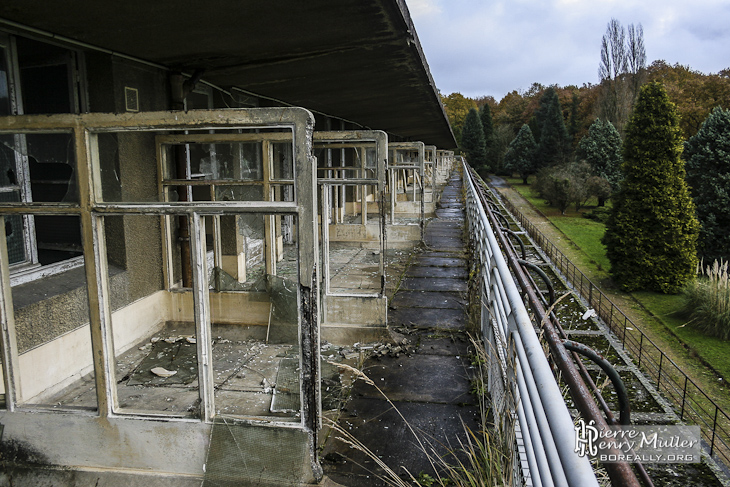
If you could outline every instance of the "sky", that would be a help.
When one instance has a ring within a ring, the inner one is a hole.
[[[406,0],[435,83],[444,96],[457,91],[468,97],[492,96],[498,101],[509,92],[526,90],[535,82],[546,86],[556,84],[562,86],[598,83],[601,40],[611,19],[615,18],[625,27],[642,24],[648,64],[661,59],[672,65],[679,63],[706,74],[715,73],[730,66],[730,0]]]

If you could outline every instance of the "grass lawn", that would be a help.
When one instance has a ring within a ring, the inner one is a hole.
[[[720,374],[725,380],[730,380],[730,342],[707,336],[691,327],[678,313],[683,303],[683,295],[670,295],[648,292],[636,292],[631,294],[649,313],[660,321],[667,331],[674,335],[691,350],[691,354],[697,356]],[[572,207],[563,215],[555,208],[549,207],[530,187],[523,184],[521,178],[506,178],[509,184],[527,199],[539,210],[578,248],[586,255],[582,262],[574,262],[580,268],[589,268],[598,275],[608,276],[610,265],[605,253],[605,248],[600,241],[605,231],[605,225],[582,216],[590,207],[577,212]],[[648,322],[645,326],[652,326]]]
[[[631,293],[635,298],[685,344],[699,357],[713,368],[724,378],[730,380],[730,342],[708,336],[688,325],[687,319],[678,314],[684,302],[683,295],[668,295],[644,291]]]
[[[577,211],[572,207],[568,209],[564,215],[560,213],[558,209],[548,206],[544,200],[529,186],[522,185],[522,178],[507,178],[508,183],[535,207],[552,221],[554,225],[570,239],[586,256],[585,262],[575,264],[588,264],[601,275],[607,277],[610,264],[606,256],[605,248],[601,242],[606,227],[601,223],[587,218],[582,215],[594,207],[587,207]]]

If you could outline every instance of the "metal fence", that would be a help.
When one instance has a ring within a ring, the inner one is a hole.
[[[726,468],[730,468],[730,416],[717,405],[715,401],[711,398],[628,317],[533,224],[506,198],[501,198],[503,205],[522,226],[579,295],[585,299],[621,342],[622,346],[635,360],[638,366],[654,384],[659,391],[675,405],[675,411],[683,422],[701,426],[702,435],[707,451],[711,457]]]
[[[481,330],[487,351],[489,372],[488,387],[496,422],[507,428],[517,428],[514,422],[515,412],[524,450],[520,447],[520,456],[515,473],[524,477],[525,485],[564,485],[585,487],[598,485],[594,472],[587,457],[578,456],[574,451],[575,439],[573,422],[527,311],[500,248],[481,201],[470,178],[465,175],[467,219],[474,245],[474,256],[481,288]]]

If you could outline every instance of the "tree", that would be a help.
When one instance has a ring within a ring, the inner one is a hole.
[[[491,164],[491,169],[495,174],[502,175],[509,175],[510,171],[505,166],[505,153],[506,153],[510,143],[514,140],[515,134],[510,125],[497,125],[495,130],[493,151],[494,149],[495,158]]]
[[[576,211],[583,207],[591,197],[596,196],[601,197],[606,191],[607,186],[610,195],[610,185],[605,179],[594,175],[591,166],[585,162],[572,162],[539,170],[533,187],[541,197],[545,198],[549,205],[557,207],[563,215],[570,204],[574,205]]]
[[[717,107],[711,113],[702,125],[697,134],[685,143],[684,157],[686,161],[687,179],[697,211],[697,216],[702,226],[698,241],[698,251],[703,258],[709,261],[722,259],[726,261],[730,258],[730,196],[730,111]]]
[[[461,93],[456,92],[445,96],[441,95],[441,99],[450,124],[458,145],[461,145],[462,130],[467,114],[471,108],[476,108],[476,104],[474,100],[463,96]]]
[[[505,168],[513,172],[519,173],[523,180],[523,184],[527,184],[527,179],[529,175],[534,174],[536,170],[535,159],[537,145],[528,124],[523,124],[517,135],[509,145],[508,149],[504,156]]]
[[[573,92],[571,100],[570,109],[570,115],[568,127],[568,132],[572,143],[574,144],[579,130],[579,126],[580,122],[578,118],[578,112],[580,104],[580,100],[578,94],[575,92]]]
[[[489,104],[483,104],[479,113],[484,135],[485,147],[487,164],[492,171],[497,166],[495,163],[497,158],[495,152],[495,139],[494,126],[491,111]]]
[[[465,151],[469,164],[478,171],[483,171],[487,170],[486,148],[485,149],[484,133],[480,118],[476,108],[471,108],[468,113],[463,127],[461,148]]]
[[[529,122],[530,118],[531,112],[528,113],[527,107],[530,101],[516,90],[509,93],[502,98],[493,114],[493,119],[497,125],[505,126],[509,126],[513,133],[517,133],[523,124]]]
[[[614,18],[608,23],[606,32],[602,38],[599,71],[599,78],[602,88],[599,109],[600,117],[612,122],[617,129],[621,132],[630,113],[641,85],[645,77],[646,57],[643,35],[643,29],[640,23],[636,28],[632,23],[628,28],[628,40],[626,34],[626,30],[618,20]]]
[[[614,279],[627,291],[643,289],[667,293],[678,293],[695,275],[697,261],[696,246],[699,224],[694,215],[695,209],[685,179],[684,163],[681,158],[682,142],[677,110],[660,83],[649,83],[642,88],[632,115],[626,127],[622,168],[625,175],[608,220],[606,232],[603,239]]]
[[[556,91],[552,88],[548,88],[541,99],[540,103],[540,107],[536,113],[536,120],[540,128],[540,135],[538,145],[538,163],[539,167],[549,167],[567,162],[570,157],[572,146],[565,124],[559,99]]]
[[[588,134],[579,141],[577,157],[586,161],[593,169],[595,175],[604,178],[610,183],[612,192],[617,190],[622,177],[621,167],[622,159],[622,143],[620,135],[611,122],[604,122],[600,119],[596,119],[594,123],[590,126]],[[599,206],[604,206],[605,200],[599,197]]]
[[[680,124],[685,139],[688,139],[697,133],[701,125],[715,107],[720,106],[726,109],[730,108],[730,77],[723,73],[707,75],[694,70],[687,66],[676,64],[672,66],[660,60],[652,63],[647,69],[647,76],[650,81],[659,81],[663,83],[672,101],[677,105],[681,117]]]
[[[630,87],[631,103],[633,105],[639,93],[641,85],[644,83],[646,76],[646,53],[643,38],[643,28],[641,24],[635,27],[633,24],[629,24],[626,55],[626,71],[628,75]]]

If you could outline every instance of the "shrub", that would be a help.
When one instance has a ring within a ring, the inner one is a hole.
[[[728,262],[717,261],[703,269],[701,263],[698,267],[698,279],[690,283],[685,290],[686,301],[684,309],[684,314],[690,318],[690,325],[706,334],[726,340],[730,339],[730,277],[728,273]]]
[[[590,211],[586,212],[583,216],[586,218],[605,224],[608,220],[610,213],[610,208],[603,206],[605,207],[597,207]]]

